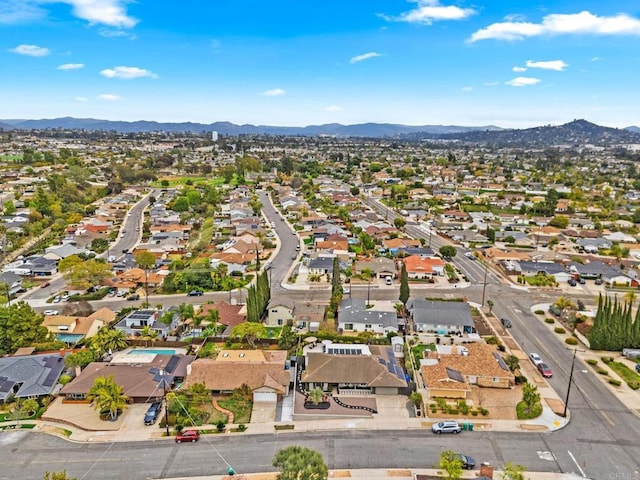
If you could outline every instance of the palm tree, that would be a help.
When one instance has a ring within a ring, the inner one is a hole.
[[[315,405],[317,405],[323,401],[324,397],[324,393],[322,389],[318,387],[315,388],[308,392],[308,399]]]
[[[151,329],[150,325],[146,325],[144,326],[143,326],[139,333],[139,335],[142,339],[147,340],[156,341],[159,335],[158,331]]]
[[[210,309],[208,312],[208,317],[207,315],[206,319],[209,323],[208,329],[209,328],[213,328],[212,329],[217,332],[217,326],[220,320],[220,316],[219,311],[218,309]]]
[[[95,378],[94,384],[89,391],[87,397],[92,403],[95,403],[95,408],[99,410],[101,414],[108,414],[112,420],[116,419],[118,415],[125,407],[129,399],[123,392],[123,388],[115,383],[113,375],[105,376]]]
[[[128,347],[127,336],[126,332],[120,330],[110,329],[107,327],[103,327],[98,332],[91,340],[91,348],[100,356],[109,351],[117,351],[122,350]]]

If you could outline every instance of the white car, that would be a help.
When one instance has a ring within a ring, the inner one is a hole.
[[[540,364],[544,362],[543,361],[540,356],[536,353],[531,353],[530,352],[529,357],[535,366],[537,367],[539,363]]]
[[[59,311],[57,310],[45,310],[44,313],[44,315],[52,316],[54,315],[58,315],[59,313]]]

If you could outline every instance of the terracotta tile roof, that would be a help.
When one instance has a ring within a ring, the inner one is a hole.
[[[278,359],[274,358],[269,361],[252,361],[248,356],[246,361],[240,358],[223,361],[216,359],[198,359],[189,366],[187,378],[184,384],[186,388],[197,383],[203,383],[209,390],[218,391],[231,391],[245,384],[252,390],[267,386],[282,394],[287,393],[290,380],[290,371],[285,369],[285,363],[287,352],[277,355]],[[252,356],[251,351],[234,351],[239,353],[244,353]]]
[[[200,317],[208,317],[209,311],[217,309],[219,313],[219,323],[229,326],[234,326],[246,321],[246,314],[240,313],[243,308],[243,305],[231,305],[226,302],[215,302],[217,303],[203,305],[199,314]]]
[[[403,259],[406,267],[407,272],[425,272],[429,273],[433,272],[433,266],[444,267],[445,264],[444,261],[438,258],[422,258],[418,255],[412,255]]]
[[[330,249],[337,250],[348,250],[348,240],[333,241],[335,240],[327,240],[325,241],[321,241],[316,243],[316,248],[326,250]]]

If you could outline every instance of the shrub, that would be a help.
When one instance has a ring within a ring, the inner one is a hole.
[[[517,419],[530,419],[535,418],[541,415],[542,411],[542,406],[540,402],[536,403],[529,413],[527,410],[527,406],[525,402],[521,401],[516,405]]]
[[[450,408],[448,412],[449,414],[456,415],[459,413],[459,410],[455,408]]]
[[[243,432],[246,431],[247,428],[245,424],[239,424],[237,428],[237,429],[239,432]]]
[[[520,385],[528,382],[526,376],[521,375],[517,375],[514,380],[516,385]]]
[[[547,317],[544,321],[546,322],[544,323],[551,324],[555,323],[555,320],[552,318]]]
[[[608,383],[615,386],[619,386],[621,385],[621,381],[616,379],[610,378],[608,381]]]
[[[603,375],[608,375],[608,370],[607,370],[603,368],[599,368],[596,370],[598,374]]]
[[[554,330],[554,332],[558,334],[562,334],[566,333],[566,330],[564,328],[560,327],[555,327]]]
[[[473,410],[472,412],[471,410],[471,414],[472,416],[476,416],[478,415],[478,411],[477,410]]]
[[[594,366],[598,363],[598,360],[594,359],[587,359],[586,361],[589,365]]]
[[[58,381],[61,385],[65,385],[69,383],[72,379],[71,375],[67,374],[63,374],[59,377]]]
[[[633,390],[637,390],[640,389],[640,382],[638,381],[631,381],[627,383],[629,387]]]
[[[572,337],[569,337],[565,339],[565,343],[569,345],[576,345],[578,344],[578,340],[576,338]]]
[[[538,315],[543,315],[545,314],[544,310],[536,310],[534,313]]]
[[[478,409],[481,414],[481,415],[486,416],[490,413],[489,412],[486,408],[482,407],[481,407]]]

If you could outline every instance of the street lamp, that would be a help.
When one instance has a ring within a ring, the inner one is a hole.
[[[166,389],[166,373],[164,369],[160,369],[158,374],[162,377],[163,393],[163,397],[165,409],[165,419],[166,435],[169,436],[170,434],[169,430],[168,411],[168,405],[166,397],[167,392]]]
[[[487,281],[488,261],[486,258],[484,261],[484,273],[483,286],[482,295],[481,308],[484,307]]]

